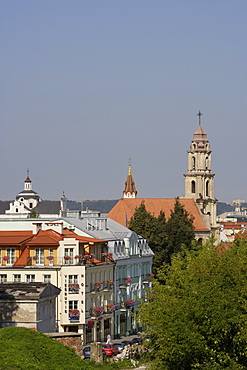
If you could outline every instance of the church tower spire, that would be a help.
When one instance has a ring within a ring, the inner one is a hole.
[[[214,196],[214,174],[211,169],[211,155],[210,144],[206,133],[201,125],[201,118],[202,114],[199,110],[198,117],[199,115],[199,125],[193,136],[190,147],[190,150],[187,151],[188,155],[188,172],[184,174],[185,180],[185,198],[194,198],[202,214],[208,216],[208,227],[216,225],[216,200]]]
[[[24,182],[24,190],[32,190],[32,182],[29,176],[29,169],[27,169],[27,176]]]
[[[135,183],[133,179],[131,165],[131,159],[129,159],[128,173],[127,178],[125,184],[125,188],[123,192],[124,199],[125,198],[136,198],[137,190],[136,191]]]

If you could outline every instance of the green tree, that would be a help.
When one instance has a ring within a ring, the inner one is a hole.
[[[28,214],[27,218],[39,218],[39,214],[34,210],[36,209],[32,209],[30,213]]]
[[[132,218],[131,219],[129,224],[129,228],[134,231],[139,235],[148,240],[149,245],[154,253],[153,266],[153,271],[156,275],[158,269],[167,259],[167,250],[166,229],[166,225],[165,214],[161,211],[157,218],[150,213],[146,209],[144,200],[139,207],[137,207]]]
[[[165,215],[163,211],[156,217],[146,210],[145,204],[143,201],[136,209],[133,216],[130,221],[129,228],[148,240],[149,246],[154,251],[153,272],[156,274],[159,268],[165,263],[171,263],[171,256],[181,250],[184,246],[189,249],[192,248],[192,241],[194,240],[195,236],[193,224],[193,219],[180,203],[177,198],[174,205],[174,209],[171,213],[170,218],[166,221]]]
[[[151,360],[153,369],[175,370],[180,369],[208,369],[212,370],[223,369],[247,369],[247,243],[245,239],[234,244],[227,250],[216,248],[211,241],[197,250],[185,250],[173,256],[172,264],[164,266],[159,278],[166,281],[165,286],[155,280],[148,302],[142,303],[139,311],[141,323],[147,327],[146,332],[150,339],[149,343]]]
[[[151,213],[146,210],[145,202],[143,201],[142,201],[139,207],[137,207],[133,215],[130,220],[129,224],[129,228],[134,231],[139,235],[140,235],[145,238],[151,243],[152,243],[154,238],[155,238],[155,218]]]
[[[174,205],[174,209],[171,213],[169,219],[167,220],[166,227],[168,245],[167,246],[167,254],[168,258],[167,262],[170,263],[171,261],[171,256],[175,253],[181,251],[181,248],[185,246],[186,248],[191,249],[193,245],[192,241],[195,240],[195,235],[193,223],[193,217],[185,209],[183,205],[179,201],[177,197]]]

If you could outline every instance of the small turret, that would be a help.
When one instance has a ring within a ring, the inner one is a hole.
[[[125,184],[125,188],[123,192],[123,197],[126,198],[136,198],[137,190],[136,191],[135,183],[133,179],[131,165],[131,159],[129,159],[128,173],[127,178]]]

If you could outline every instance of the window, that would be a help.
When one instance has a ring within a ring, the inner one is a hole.
[[[79,292],[78,275],[69,275],[68,277],[69,289],[69,293],[79,293]]]
[[[21,282],[21,275],[19,274],[14,274],[13,277],[13,282]]]
[[[13,248],[7,248],[6,251],[6,264],[9,265],[10,265],[14,264],[15,260],[15,249]]]
[[[16,213],[18,213],[18,208],[16,208]]]
[[[27,276],[26,274],[26,282],[35,282],[35,275],[28,274]]]
[[[51,281],[51,275],[43,275],[43,282],[46,283],[50,283]]]
[[[195,157],[192,157],[192,169],[195,169],[196,165],[196,162]]]
[[[7,282],[7,274],[0,274],[0,282],[2,283],[3,282]]]
[[[191,183],[191,192],[194,193],[195,193],[195,183],[194,179]]]
[[[44,263],[44,249],[42,248],[36,248],[35,251],[35,256],[36,258],[35,263],[38,265],[43,265]]]
[[[34,208],[33,207],[33,203],[30,203],[29,206],[30,209]]]
[[[78,308],[78,301],[69,301],[69,310],[77,310]]]
[[[73,264],[73,248],[65,248],[65,265],[69,265]]]
[[[49,265],[53,265],[53,259],[54,261],[53,256],[53,250],[51,247],[49,250],[49,257],[51,257],[49,260]]]
[[[206,184],[206,196],[209,196],[209,181],[207,181]]]

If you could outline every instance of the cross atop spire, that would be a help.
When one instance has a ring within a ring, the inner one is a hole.
[[[201,125],[201,116],[203,115],[199,109],[199,113],[198,111],[197,116],[199,116],[199,125]]]
[[[131,158],[129,158],[128,161],[128,175],[132,175],[131,166]]]

